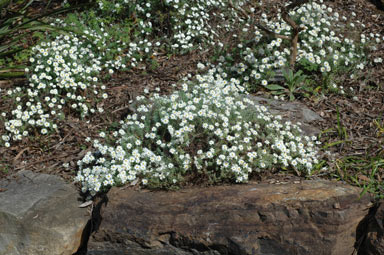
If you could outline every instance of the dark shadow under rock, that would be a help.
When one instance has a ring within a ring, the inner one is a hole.
[[[358,250],[358,255],[380,255],[384,254],[384,203],[383,202],[375,204],[377,206],[372,207],[367,215],[364,219],[359,225],[357,236],[357,240],[356,247]]]

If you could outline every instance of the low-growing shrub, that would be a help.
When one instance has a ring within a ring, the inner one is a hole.
[[[368,43],[367,37],[361,31],[364,25],[358,22],[354,23],[348,21],[347,17],[341,16],[321,0],[308,2],[289,12],[290,17],[303,29],[299,34],[298,52],[296,60],[295,71],[301,70],[310,76],[307,78],[315,80],[316,87],[323,83],[323,90],[332,89],[335,81],[328,78],[359,69],[363,69],[367,63]],[[273,34],[291,37],[292,27],[285,22],[279,13],[276,17],[269,18],[264,12],[260,19],[255,20],[250,18],[244,26],[243,37],[250,38],[249,33],[254,32],[254,39],[239,41],[236,47],[222,51],[216,65],[227,71],[230,76],[241,80],[249,91],[253,92],[263,88],[270,90],[275,94],[281,94],[282,91],[292,96],[292,89],[287,87],[284,82],[273,81],[276,75],[289,68],[289,62],[292,52],[290,40],[277,38],[259,28],[260,23]],[[308,84],[300,83],[295,84],[295,90],[313,90],[316,88],[307,88]],[[370,36],[376,44],[382,40],[378,34]],[[280,83],[283,87],[276,87],[276,82]],[[237,39],[242,37],[236,35]]]
[[[23,77],[24,73],[19,69],[23,69],[26,61],[29,57],[30,53],[29,49],[32,42],[36,40],[42,32],[57,31],[57,28],[48,25],[44,22],[46,19],[77,9],[86,5],[75,5],[69,8],[55,8],[48,12],[46,8],[42,8],[41,12],[36,13],[32,12],[30,7],[34,4],[35,1],[20,1],[2,0],[0,3],[0,8],[1,12],[0,17],[0,79],[18,77]],[[50,5],[50,1],[46,6],[47,7]]]
[[[14,104],[14,108],[8,117],[6,113],[2,113],[7,134],[1,135],[6,147],[10,146],[10,141],[22,140],[22,136],[28,136],[36,132],[46,135],[57,128],[57,122],[64,119],[70,112],[81,117],[97,111],[104,111],[96,106],[99,99],[108,98],[107,94],[103,91],[106,87],[100,84],[98,76],[101,71],[107,67],[104,57],[104,51],[99,51],[95,43],[103,39],[90,31],[83,31],[87,36],[78,36],[72,33],[58,35],[51,41],[43,42],[32,48],[32,56],[29,60],[31,66],[26,69],[28,76],[28,85],[24,87],[17,87],[7,92],[8,101]],[[115,68],[124,66],[118,57],[111,65]]]
[[[57,128],[57,120],[64,119],[67,113],[74,113],[82,117],[103,109],[96,107],[98,100],[107,98],[107,94],[99,90],[104,90],[105,86],[100,84],[100,75],[102,71],[107,71],[106,78],[117,69],[124,68],[128,66],[134,67],[148,60],[154,59],[154,46],[162,52],[161,48],[179,50],[183,51],[202,46],[208,42],[213,43],[214,33],[209,23],[211,17],[208,11],[225,5],[220,1],[199,1],[189,5],[187,1],[119,1],[98,1],[102,16],[96,11],[91,9],[82,13],[69,14],[63,19],[57,19],[50,25],[65,30],[65,35],[53,32],[47,35],[47,39],[31,49],[30,67],[26,69],[28,73],[29,86],[15,88],[7,92],[6,98],[9,102],[14,104],[14,110],[9,114],[3,113],[1,117],[7,133],[2,135],[2,144],[9,147],[11,141],[19,141],[24,136],[40,134],[49,134]],[[171,27],[161,26],[162,31],[152,31],[152,23],[158,26],[167,21]],[[116,17],[123,19],[117,21]],[[169,36],[174,39],[169,40]]]
[[[136,67],[138,64],[143,63],[153,55],[153,46],[159,46],[158,42],[149,41],[147,37],[137,36],[132,24],[128,22],[124,23],[111,23],[104,19],[100,18],[94,10],[90,10],[86,12],[69,14],[64,20],[56,20],[57,26],[68,28],[74,28],[75,33],[85,35],[93,45],[100,56],[100,60],[105,68],[107,68],[109,73],[113,73],[117,69],[124,69],[127,67]]]
[[[246,182],[251,174],[263,170],[290,168],[309,174],[317,161],[316,137],[303,136],[299,127],[289,122],[283,124],[280,116],[274,116],[263,106],[256,105],[244,93],[244,89],[238,80],[233,79],[229,81],[218,74],[216,70],[210,70],[207,75],[197,76],[195,81],[185,81],[182,85],[182,89],[169,96],[152,95],[151,100],[141,97],[137,98],[137,113],[129,115],[121,124],[121,128],[112,134],[110,144],[103,144],[96,140],[94,144],[97,153],[88,152],[83,159],[78,162],[79,170],[76,180],[82,183],[83,191],[89,191],[93,194],[114,185],[120,185],[140,179],[142,184],[152,188],[170,188],[185,184],[195,176],[212,184],[225,181]],[[100,134],[105,137],[105,133]]]
[[[219,0],[199,0],[195,1],[177,0],[168,0],[164,1],[152,0],[97,0],[98,5],[100,12],[100,16],[112,21],[126,22],[131,23],[133,28],[135,37],[159,40],[162,48],[175,53],[184,53],[196,49],[202,50],[207,46],[215,45],[218,41],[218,31],[221,29],[232,30],[229,24],[233,24],[238,21],[236,13],[229,6],[227,1]],[[238,5],[244,4],[244,1],[236,1]]]

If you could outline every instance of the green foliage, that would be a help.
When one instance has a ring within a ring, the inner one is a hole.
[[[0,174],[8,174],[11,170],[12,168],[8,162],[3,158],[1,159],[0,160]],[[1,121],[1,116],[0,119]]]
[[[264,87],[270,91],[272,95],[288,95],[290,101],[293,101],[295,98],[295,94],[299,94],[299,92],[306,91],[308,91],[312,89],[308,84],[310,84],[310,80],[307,80],[308,75],[304,75],[302,71],[300,70],[295,73],[290,69],[287,69],[283,70],[284,83],[283,85],[271,84]]]
[[[379,120],[381,119],[377,119],[373,121],[373,122],[377,129],[377,136],[380,137],[384,137],[384,121],[383,119]]]
[[[148,40],[140,41],[132,38],[132,24],[128,22],[124,23],[110,23],[104,18],[100,18],[93,9],[86,12],[77,13],[77,12],[68,14],[64,20],[57,22],[57,26],[65,28],[73,28],[73,33],[80,35],[90,43],[91,43],[100,56],[103,63],[111,64],[111,69],[120,69],[113,66],[112,64],[116,59],[120,59],[120,62],[126,63],[139,61],[143,61],[150,56],[152,52],[149,48],[145,49],[148,45]]]
[[[288,88],[288,92],[289,98],[292,102],[295,98],[294,93],[301,89],[301,85],[302,87],[305,80],[306,80],[307,76],[303,74],[304,73],[300,70],[294,74],[293,71],[289,69],[290,70],[284,71],[284,73],[285,83]]]

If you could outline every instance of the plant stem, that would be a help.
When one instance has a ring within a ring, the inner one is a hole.
[[[300,31],[304,30],[302,29],[304,28],[299,27],[295,21],[291,19],[291,18],[288,13],[291,10],[298,6],[308,2],[308,0],[297,0],[292,3],[285,8],[283,8],[282,15],[283,20],[292,27],[293,31],[292,35],[291,36],[291,48],[290,63],[290,67],[293,71],[295,69],[294,68],[297,56],[297,45]]]
[[[25,77],[25,72],[15,71],[11,72],[8,72],[0,73],[0,79],[17,78]]]

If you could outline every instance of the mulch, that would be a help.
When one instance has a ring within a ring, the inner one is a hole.
[[[129,112],[129,102],[137,96],[142,95],[145,88],[154,91],[156,87],[160,87],[162,93],[168,94],[174,90],[174,84],[189,73],[196,73],[196,64],[207,60],[209,53],[200,54],[195,52],[182,56],[157,56],[159,67],[153,70],[133,69],[127,72],[116,72],[106,83],[110,97],[104,102],[105,114],[95,114],[86,121],[70,116],[59,125],[59,132],[53,135],[26,139],[19,143],[13,144],[10,148],[0,147],[0,170],[0,179],[24,169],[38,172],[58,175],[69,181],[73,181],[76,171],[76,162],[92,149],[92,144],[86,141],[87,137],[100,139],[97,134],[102,130],[109,130],[111,123],[116,123],[124,118]],[[347,156],[382,155],[384,159],[384,134],[379,134],[374,121],[384,118],[384,64],[379,64],[372,69],[364,70],[361,80],[353,80],[346,76],[343,82],[344,88],[353,88],[351,95],[330,94],[320,98],[303,98],[297,99],[320,115],[325,121],[316,123],[321,130],[330,130],[321,137],[323,143],[330,143],[342,140],[336,131],[338,124],[345,127],[347,135],[346,142],[327,148],[330,152],[328,159],[331,165],[334,160]],[[327,2],[342,15],[349,17],[352,10],[357,14],[356,18],[366,25],[365,34],[374,33],[384,34],[384,12],[377,9],[375,5],[366,0],[336,0]],[[255,176],[257,180],[293,179],[284,174],[268,174]],[[25,84],[25,79],[10,81],[0,81],[0,88],[4,89]],[[0,112],[11,112],[9,105],[0,100]],[[381,43],[375,57],[381,56],[384,60],[384,43]],[[271,8],[274,3],[283,3],[277,0],[268,2]],[[0,134],[4,132],[4,125],[0,122]],[[379,175],[384,178],[384,169],[380,169]],[[63,163],[69,163],[69,168],[64,167]],[[352,175],[355,169],[350,169]]]

